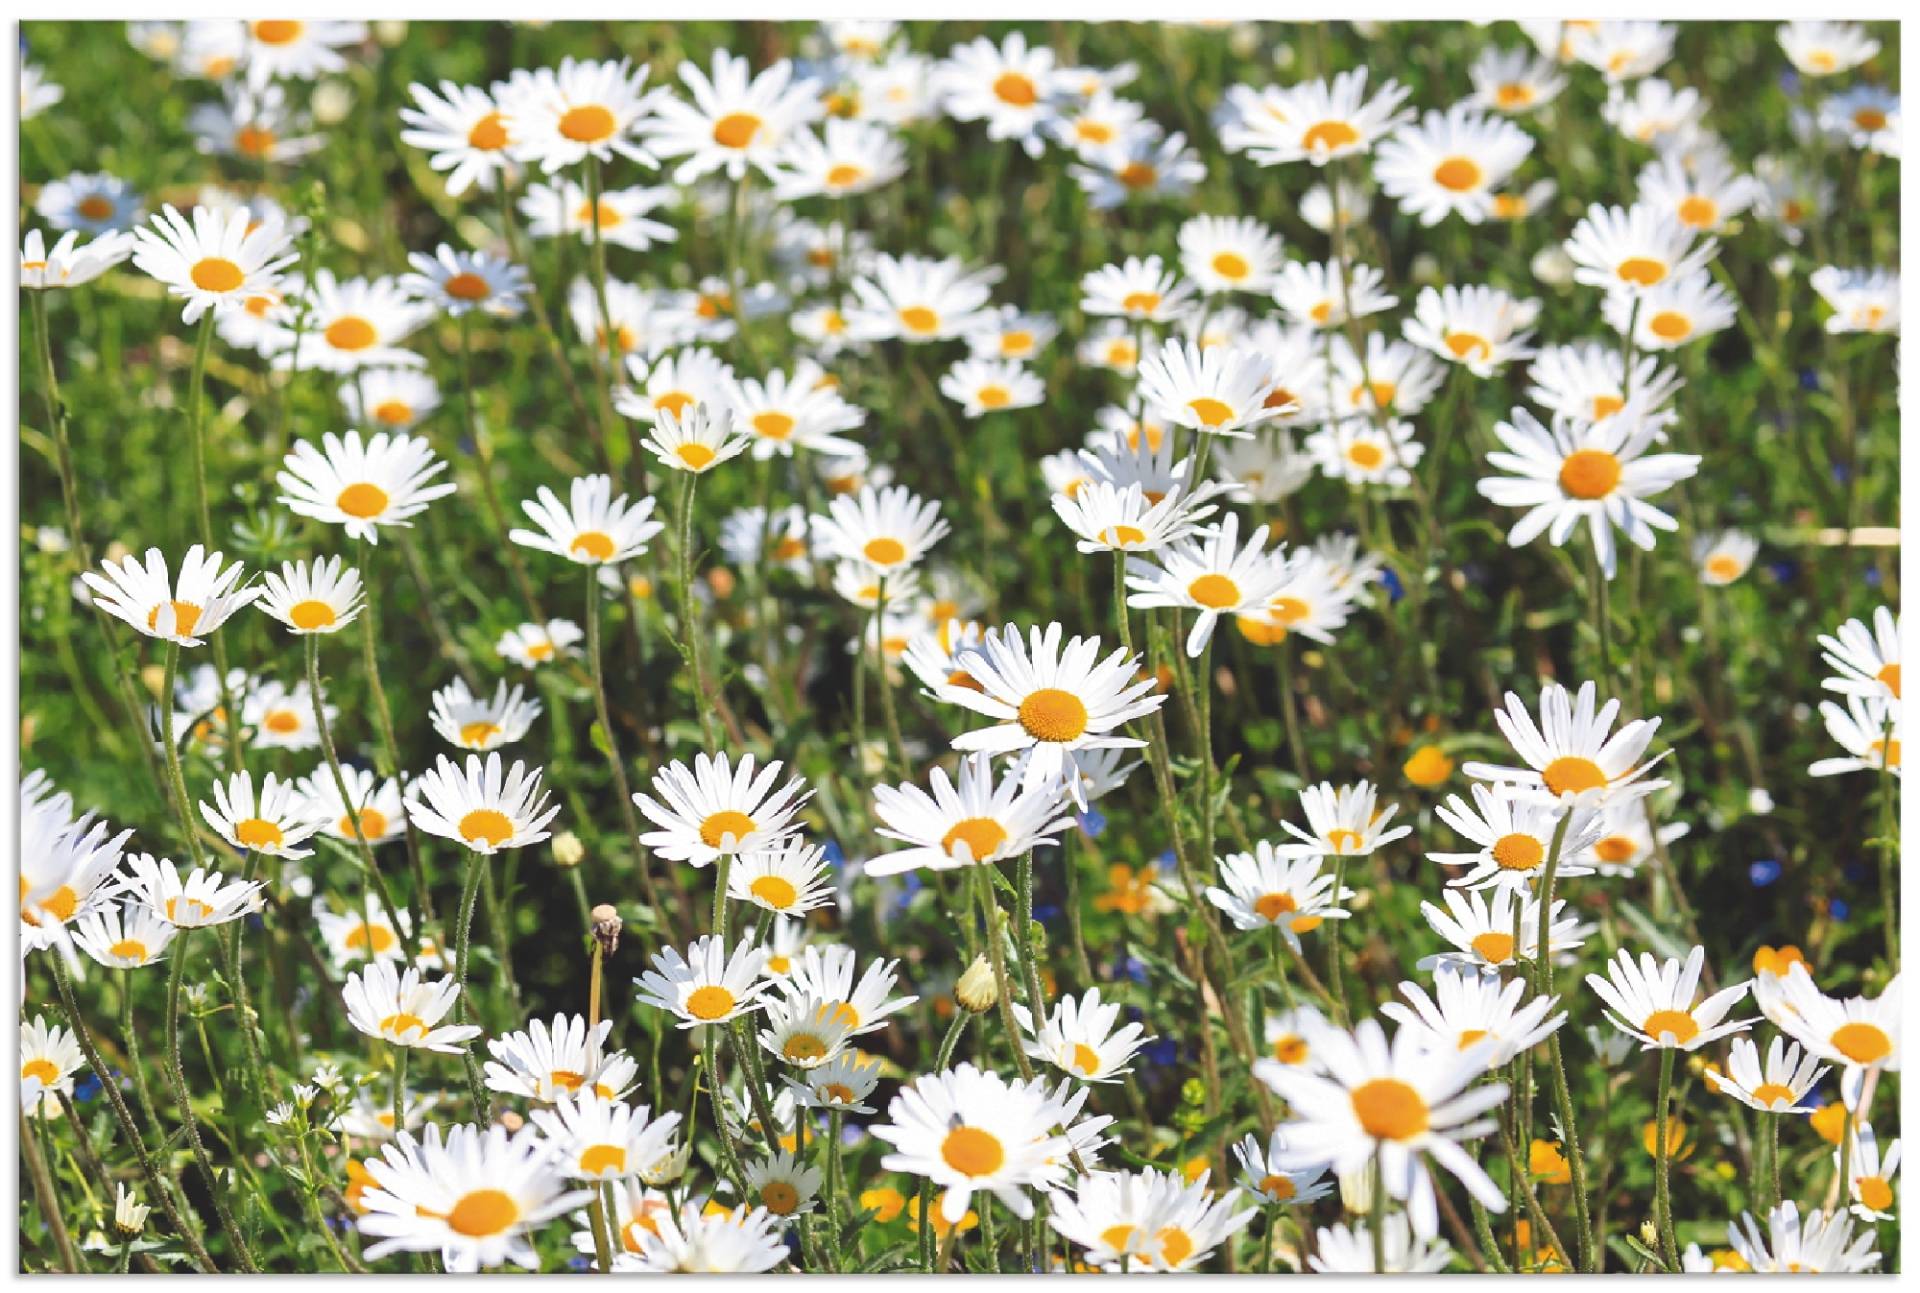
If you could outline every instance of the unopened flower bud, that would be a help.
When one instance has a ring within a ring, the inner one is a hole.
[[[553,838],[551,848],[552,859],[556,865],[565,868],[571,868],[580,864],[584,857],[584,845],[573,831],[564,831]]]
[[[1650,1248],[1655,1248],[1658,1243],[1658,1234],[1657,1229],[1652,1219],[1645,1219],[1639,1227],[1639,1237],[1643,1244]]]
[[[617,949],[622,922],[616,908],[609,904],[601,904],[594,907],[590,913],[591,925],[593,936],[599,944],[603,956],[611,957]]]
[[[150,1206],[139,1203],[136,1196],[123,1184],[116,1184],[113,1224],[115,1229],[123,1239],[131,1239],[142,1233],[151,1210]]]
[[[981,1014],[994,1008],[998,999],[996,981],[989,963],[984,956],[977,956],[955,984],[954,994],[955,1002],[970,1013]]]

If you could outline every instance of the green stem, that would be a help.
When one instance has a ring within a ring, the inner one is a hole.
[[[464,1022],[468,1013],[469,995],[467,986],[472,919],[480,888],[481,871],[490,864],[490,856],[470,851],[466,865],[455,936],[456,977],[458,988],[455,1001],[455,1022]],[[488,1104],[478,1066],[472,1055],[471,1048],[463,1048],[467,1079],[478,1119],[485,1121]]]
[[[1017,1021],[1012,1009],[1011,987],[1005,964],[1004,942],[999,927],[1000,913],[983,863],[969,868],[971,882],[986,926],[986,938],[989,960],[995,980],[998,1010],[1023,1081],[1032,1081],[1036,1074],[1025,1051]]]
[[[1676,1047],[1662,1045],[1656,1109],[1656,1154],[1655,1219],[1661,1257],[1670,1272],[1679,1270],[1678,1253],[1673,1231],[1670,1190],[1669,1105]]]
[[[692,516],[699,473],[688,472],[680,509],[678,544],[681,610],[681,634],[691,675],[693,699],[699,717],[708,754],[718,749],[702,669],[700,631],[695,620],[693,587]]]
[[[634,863],[645,899],[665,924],[664,911],[647,859],[638,842],[640,831],[627,772],[610,715],[602,659],[598,566],[589,566],[585,583],[587,654],[598,722],[621,811],[627,846],[632,850]],[[682,917],[692,926],[691,915],[683,910]]]
[[[178,748],[169,731],[163,744],[165,748],[166,767],[177,817],[183,830],[191,859],[196,868],[204,866],[204,858],[191,814],[191,802],[188,797],[179,759]],[[169,641],[166,647],[162,689],[161,693],[163,709],[171,706],[177,672],[180,649],[178,642]]]
[[[170,969],[165,1026],[166,1069],[171,1088],[194,1158],[207,1184],[218,1218],[233,1244],[241,1266],[247,1273],[259,1273],[259,1268],[231,1211],[226,1188],[214,1169],[202,1139],[180,1061],[179,1029],[180,992],[193,930],[182,928],[173,943],[173,961]]]
[[[39,1137],[23,1106],[19,1113],[22,1151],[25,1158],[42,1219],[53,1238],[63,1271],[70,1274],[79,1273],[83,1270],[66,1227],[55,1189],[40,1147]],[[23,1223],[22,1239],[26,1238]]]

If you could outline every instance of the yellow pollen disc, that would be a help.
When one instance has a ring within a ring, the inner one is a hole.
[[[812,1034],[800,1033],[791,1037],[783,1044],[782,1051],[785,1058],[796,1061],[819,1060],[827,1054],[827,1046],[824,1040]]]
[[[772,549],[771,556],[777,561],[795,561],[805,556],[807,552],[807,544],[801,539],[790,535],[779,538]]]
[[[282,735],[294,733],[300,730],[302,724],[300,716],[292,709],[276,709],[266,714],[263,724],[266,730]]]
[[[369,926],[363,923],[357,926],[347,934],[342,943],[349,950],[359,951],[367,948],[370,942],[372,951],[376,954],[389,950],[394,944],[395,936],[391,930],[383,926]]]
[[[1589,759],[1577,756],[1564,756],[1551,761],[1541,774],[1545,787],[1554,794],[1576,793],[1602,788],[1608,784],[1608,778],[1599,766]]]
[[[1344,853],[1353,848],[1357,848],[1362,842],[1361,834],[1341,827],[1328,832],[1327,840],[1334,853]]]
[[[1328,120],[1317,123],[1306,131],[1301,140],[1302,147],[1310,152],[1347,147],[1357,143],[1360,138],[1358,131],[1349,123],[1339,120]]]
[[[988,1176],[998,1171],[1005,1162],[1005,1151],[999,1139],[990,1132],[972,1126],[962,1125],[950,1130],[941,1144],[941,1155],[945,1162],[956,1171],[968,1177]]]
[[[1219,400],[1208,397],[1201,397],[1188,402],[1188,407],[1207,428],[1216,428],[1230,421],[1234,415],[1234,409],[1229,405]]]
[[[1463,361],[1470,361],[1476,358],[1484,359],[1491,355],[1491,345],[1485,338],[1470,332],[1461,331],[1450,333],[1446,338],[1447,347],[1456,359]]]
[[[387,510],[390,500],[386,492],[374,484],[362,482],[347,485],[336,498],[336,508],[349,516],[359,519],[367,519],[379,516]]]
[[[1563,491],[1571,498],[1593,500],[1606,497],[1619,485],[1622,475],[1622,466],[1619,459],[1611,452],[1595,449],[1580,449],[1566,457],[1557,476]]]
[[[1195,1243],[1187,1231],[1176,1226],[1170,1226],[1159,1231],[1155,1237],[1159,1245],[1161,1261],[1170,1266],[1176,1266],[1185,1261],[1195,1251]]]
[[[1888,121],[1887,115],[1879,110],[1870,108],[1863,108],[1854,112],[1852,120],[1860,130],[1877,132],[1885,128]]]
[[[1038,96],[1036,86],[1030,78],[1018,72],[1008,71],[997,77],[993,84],[993,92],[1002,102],[1019,107],[1029,107],[1036,103]]]
[[[461,742],[464,746],[476,749],[484,748],[490,740],[501,732],[501,727],[497,724],[484,720],[464,724],[459,731]]]
[[[1677,214],[1680,221],[1691,228],[1703,229],[1712,227],[1718,221],[1718,206],[1712,199],[1697,195],[1689,195],[1678,204]]]
[[[1099,1054],[1091,1047],[1083,1043],[1075,1043],[1072,1048],[1071,1068],[1089,1076],[1098,1073],[1102,1065]]]
[[[250,818],[238,822],[234,829],[236,838],[242,846],[252,849],[280,846],[284,841],[284,835],[280,827],[271,821],[259,818]]]
[[[296,628],[309,631],[334,625],[338,619],[331,605],[321,600],[307,600],[296,604],[288,611],[288,617]]]
[[[729,990],[717,985],[706,985],[695,990],[689,995],[685,1004],[686,1011],[697,1019],[708,1021],[720,1019],[732,1011],[735,1004],[735,998]]]
[[[1385,454],[1378,446],[1369,442],[1358,442],[1348,447],[1346,455],[1350,461],[1364,470],[1375,470],[1385,462]]]
[[[712,132],[714,141],[723,147],[739,150],[750,146],[758,134],[763,123],[759,117],[749,113],[732,113],[715,121]]]
[[[1023,330],[1015,330],[1003,334],[1000,343],[1002,357],[1014,358],[1024,356],[1034,348],[1034,338],[1031,333]]]
[[[304,25],[301,21],[281,20],[262,20],[253,22],[251,26],[253,37],[262,44],[278,46],[288,45],[298,40],[304,29]]]
[[[842,1025],[850,1030],[858,1027],[861,1021],[860,1013],[848,1002],[835,1002],[830,1009],[823,1010],[822,1017]]]
[[[1286,626],[1258,616],[1241,614],[1236,616],[1236,626],[1245,640],[1256,646],[1271,646],[1285,640],[1288,634]]]
[[[1241,593],[1235,582],[1226,576],[1216,573],[1207,573],[1194,580],[1189,586],[1188,594],[1197,604],[1212,609],[1218,609],[1239,604]]]
[[[467,139],[468,146],[481,151],[496,151],[505,147],[510,140],[502,113],[489,112],[478,120],[469,131]]]
[[[497,847],[513,836],[513,824],[505,814],[496,809],[475,809],[464,816],[457,826],[461,837],[469,843],[484,841],[490,846]]]
[[[1596,857],[1602,862],[1613,865],[1625,864],[1637,853],[1637,846],[1631,837],[1623,835],[1613,835],[1601,839],[1593,846]]]
[[[1652,286],[1662,281],[1667,276],[1667,268],[1663,263],[1648,258],[1634,257],[1622,261],[1616,268],[1616,275],[1623,281],[1646,287]]]
[[[1157,182],[1158,174],[1157,168],[1145,162],[1133,161],[1128,163],[1117,172],[1117,176],[1124,185],[1130,189],[1139,190],[1150,187]]]
[[[1514,937],[1508,933],[1488,931],[1473,938],[1470,943],[1472,950],[1485,961],[1490,964],[1504,963],[1512,958],[1515,948]]]
[[[323,334],[325,341],[334,349],[351,352],[357,352],[371,348],[378,343],[378,333],[369,321],[358,316],[349,315],[338,318],[326,327]]]
[[[1873,1064],[1887,1057],[1893,1050],[1889,1035],[1876,1025],[1852,1020],[1831,1033],[1829,1044],[1856,1064]]]
[[[237,130],[234,137],[234,148],[240,153],[247,156],[260,157],[269,154],[277,142],[276,134],[270,129],[254,125],[246,125]]]
[[[1483,182],[1483,171],[1472,159],[1462,156],[1451,156],[1442,161],[1433,172],[1433,180],[1442,187],[1454,192],[1466,192],[1476,188]]]
[[[1331,319],[1333,307],[1332,301],[1322,301],[1313,306],[1309,311],[1309,316],[1315,323],[1324,325]]]
[[[138,939],[123,939],[113,944],[109,950],[111,955],[117,959],[129,961],[145,961],[149,954],[147,946]]]
[[[1106,528],[1101,535],[1102,541],[1113,547],[1124,547],[1145,542],[1147,537],[1146,533],[1137,527],[1122,524]]]
[[[1324,918],[1316,915],[1295,917],[1290,923],[1290,927],[1294,933],[1300,934],[1310,933],[1324,923]]]
[[[52,1086],[59,1078],[59,1069],[46,1058],[34,1058],[23,1065],[21,1071],[22,1080],[28,1077],[38,1077],[43,1085]]]
[[[761,1202],[769,1213],[778,1216],[790,1215],[797,1209],[799,1202],[798,1192],[793,1185],[785,1181],[768,1181],[761,1191]]]
[[[1133,1241],[1137,1231],[1136,1227],[1124,1224],[1107,1227],[1100,1235],[1101,1243],[1116,1252],[1125,1252]]]
[[[1593,421],[1599,421],[1618,413],[1625,408],[1625,399],[1611,394],[1595,395],[1592,400]]]
[[[1481,1029],[1466,1029],[1461,1032],[1458,1042],[1457,1049],[1464,1051],[1488,1036],[1487,1030]]]
[[[936,331],[940,325],[940,315],[934,310],[924,306],[909,306],[899,311],[900,322],[911,332],[920,335],[927,335]]]
[[[381,1032],[403,1037],[410,1033],[425,1034],[428,1030],[428,1025],[419,1017],[411,1013],[401,1012],[386,1017],[379,1021]]]
[[[1161,296],[1158,292],[1140,291],[1126,295],[1121,303],[1125,311],[1135,314],[1147,314],[1157,310],[1161,302]]]
[[[1043,688],[1030,693],[1021,703],[1018,710],[1018,720],[1024,730],[1037,741],[1068,742],[1078,738],[1086,731],[1089,715],[1083,702],[1071,692],[1053,688]]]
[[[1692,320],[1687,316],[1675,311],[1664,311],[1654,315],[1648,324],[1649,330],[1656,336],[1666,341],[1682,341],[1693,332]]]
[[[762,437],[775,440],[786,440],[792,433],[796,424],[795,418],[785,413],[776,411],[765,411],[753,416],[750,424],[755,432]]]
[[[1534,96],[1532,88],[1524,83],[1508,82],[1497,87],[1494,95],[1497,106],[1508,111],[1528,106],[1532,103]]]
[[[608,1172],[617,1173],[625,1171],[627,1156],[625,1147],[609,1144],[597,1144],[587,1149],[579,1158],[578,1168],[584,1175],[597,1176]]]
[[[687,407],[696,401],[691,393],[680,391],[672,391],[654,397],[653,402],[656,409],[678,417],[683,415]]]
[[[113,206],[110,200],[98,194],[92,194],[82,199],[76,206],[80,215],[87,219],[96,221],[104,219],[112,214]]]
[[[747,814],[734,810],[722,810],[706,817],[699,828],[700,838],[709,848],[722,849],[727,836],[731,836],[736,847],[756,829],[756,823]]]
[[[941,839],[942,848],[950,856],[958,856],[957,845],[965,843],[973,860],[978,862],[993,858],[1008,838],[1008,833],[996,820],[986,817],[973,817],[956,822]]]
[[[1901,666],[1896,662],[1883,666],[1875,676],[1887,688],[1895,698],[1900,698]]]
[[[570,1091],[579,1090],[585,1083],[584,1074],[572,1071],[562,1070],[555,1070],[550,1072],[549,1079],[552,1085]]]
[[[1531,871],[1540,866],[1545,852],[1536,837],[1519,833],[1503,835],[1492,845],[1490,852],[1494,861],[1501,869],[1513,871]]]
[[[1663,1009],[1651,1013],[1642,1024],[1642,1031],[1646,1036],[1660,1041],[1664,1034],[1670,1033],[1678,1043],[1684,1044],[1698,1034],[1699,1026],[1689,1013],[1677,1010]]]
[[[1428,1107],[1419,1092],[1405,1082],[1389,1078],[1379,1078],[1366,1083],[1351,1091],[1350,1099],[1356,1118],[1367,1135],[1376,1139],[1391,1140],[1407,1140],[1424,1132],[1429,1124]]]
[[[1253,904],[1253,910],[1261,917],[1270,922],[1276,922],[1280,916],[1296,911],[1299,907],[1292,894],[1276,892],[1262,895]]]
[[[1310,1048],[1305,1038],[1298,1035],[1288,1034],[1274,1041],[1271,1046],[1273,1057],[1280,1063],[1292,1065],[1301,1063],[1309,1056]]]
[[[208,257],[197,262],[191,267],[190,277],[195,286],[207,292],[227,293],[239,288],[244,280],[244,273],[234,261],[218,257]]]
[[[1112,142],[1115,131],[1106,123],[1094,120],[1081,120],[1075,124],[1075,134],[1081,141],[1097,144],[1104,144]]]
[[[797,899],[798,893],[794,885],[783,877],[768,875],[756,878],[750,885],[750,892],[769,906],[778,910],[783,910],[793,905]]]
[[[164,910],[168,919],[177,925],[184,921],[203,921],[213,916],[214,908],[203,900],[182,896],[168,899]],[[181,912],[184,907],[184,918]]]
[[[1269,1174],[1260,1179],[1258,1186],[1260,1192],[1272,1200],[1284,1202],[1295,1196],[1296,1187],[1289,1177],[1277,1174]]]
[[[1751,1093],[1752,1097],[1763,1105],[1774,1106],[1780,1105],[1791,1106],[1797,1099],[1791,1088],[1782,1084],[1768,1082],[1757,1086]]]
[[[1861,1203],[1870,1210],[1881,1212],[1889,1210],[1893,1203],[1893,1195],[1890,1185],[1884,1177],[1857,1177],[1855,1183]]]
[[[697,471],[711,464],[716,456],[715,451],[706,445],[696,442],[690,442],[680,445],[675,451],[677,456],[690,468]]]
[[[1006,387],[998,385],[989,385],[981,388],[976,392],[976,402],[985,408],[1004,408],[1011,402],[1012,396]]]
[[[461,301],[479,301],[487,299],[491,294],[490,286],[484,277],[475,273],[463,272],[452,276],[443,284],[443,290],[450,296]]]
[[[617,123],[613,115],[607,108],[597,105],[585,105],[571,109],[562,115],[558,124],[559,133],[568,140],[579,143],[596,143],[606,140],[615,132]]]
[[[577,535],[569,545],[569,553],[576,557],[585,557],[598,562],[610,560],[616,550],[612,538],[603,532],[595,531],[584,531]]]
[[[464,1194],[447,1215],[446,1222],[450,1229],[470,1237],[483,1237],[503,1233],[520,1219],[519,1208],[511,1196],[500,1190],[483,1189]]]
[[[855,1095],[852,1089],[845,1084],[837,1083],[827,1083],[819,1090],[835,1103],[846,1104],[852,1104],[855,1100]]]
[[[388,426],[403,426],[412,422],[414,418],[413,408],[402,400],[389,400],[376,405],[372,412],[376,421]]]
[[[1212,269],[1223,278],[1238,280],[1247,277],[1250,272],[1250,266],[1244,258],[1232,251],[1223,251],[1215,254],[1211,262]]]
[[[174,633],[180,636],[190,636],[201,613],[201,608],[191,603],[173,601],[171,604],[175,618]],[[149,629],[157,629],[159,607],[155,607],[149,614],[147,621]]]
[[[826,185],[831,188],[847,188],[860,182],[868,174],[864,168],[848,163],[841,163],[830,167],[825,176]]]

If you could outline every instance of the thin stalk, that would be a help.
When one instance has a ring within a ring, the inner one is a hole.
[[[472,919],[480,887],[481,871],[490,864],[490,856],[477,852],[470,852],[467,860],[455,934],[455,951],[457,990],[455,1005],[456,1022],[464,1022],[468,1012],[469,995],[467,985]],[[477,1117],[484,1120],[488,1105],[478,1067],[470,1048],[464,1048],[466,1074]]]
[[[989,960],[995,980],[998,1010],[1019,1070],[1024,1081],[1033,1081],[1035,1072],[1022,1044],[1021,1034],[1012,1007],[1011,987],[1005,964],[1004,944],[998,925],[999,909],[992,893],[991,884],[982,864],[968,868],[973,889],[986,925],[986,938]]]
[[[656,912],[665,913],[647,861],[638,843],[640,832],[630,785],[609,710],[602,658],[598,566],[589,566],[585,585],[587,652],[597,717],[604,741],[604,749],[620,806],[627,845],[633,852],[635,865],[646,901]],[[684,909],[681,914],[690,929],[693,924],[691,912]]]
[[[1679,1270],[1678,1251],[1674,1236],[1671,1212],[1670,1182],[1669,1107],[1674,1064],[1675,1046],[1662,1046],[1656,1110],[1656,1166],[1655,1219],[1661,1257],[1670,1272]]]
[[[679,519],[678,549],[681,610],[681,634],[692,683],[691,689],[708,753],[712,754],[717,748],[712,717],[707,699],[701,660],[700,632],[695,622],[693,586],[692,515],[699,473],[689,471],[682,495]]]
[[[247,1273],[259,1273],[259,1268],[241,1230],[232,1214],[225,1186],[215,1171],[202,1139],[181,1065],[178,1023],[181,989],[192,930],[183,927],[174,941],[165,1023],[166,1071],[195,1160],[207,1184],[218,1218],[233,1244],[241,1266]]]
[[[83,1271],[66,1226],[54,1186],[41,1150],[38,1132],[31,1124],[23,1105],[19,1112],[21,1145],[43,1221],[52,1235],[64,1272],[71,1274]]]
[[[546,619],[517,545],[509,540],[507,518],[493,473],[493,459],[491,439],[478,419],[471,375],[471,311],[459,315],[458,325],[462,402],[467,433],[474,446],[481,478],[483,499],[495,532],[495,539],[507,562],[510,573],[524,602],[535,619],[542,622]]]

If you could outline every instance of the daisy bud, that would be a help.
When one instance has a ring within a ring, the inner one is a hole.
[[[561,868],[570,868],[580,865],[584,857],[584,845],[573,831],[564,831],[553,838],[551,850],[553,863]]]
[[[140,675],[143,686],[156,698],[160,696],[165,682],[165,671],[163,666],[157,664],[144,667]]]
[[[150,1206],[139,1203],[136,1196],[122,1184],[116,1184],[116,1191],[113,1221],[114,1228],[123,1240],[131,1240],[142,1232],[151,1210]]]
[[[1652,1219],[1642,1221],[1639,1231],[1639,1236],[1643,1244],[1651,1248],[1656,1248],[1658,1241],[1657,1230]]]
[[[997,984],[990,965],[984,956],[978,954],[956,983],[954,993],[955,1002],[964,1009],[975,1014],[983,1014],[995,1007],[998,999]]]

